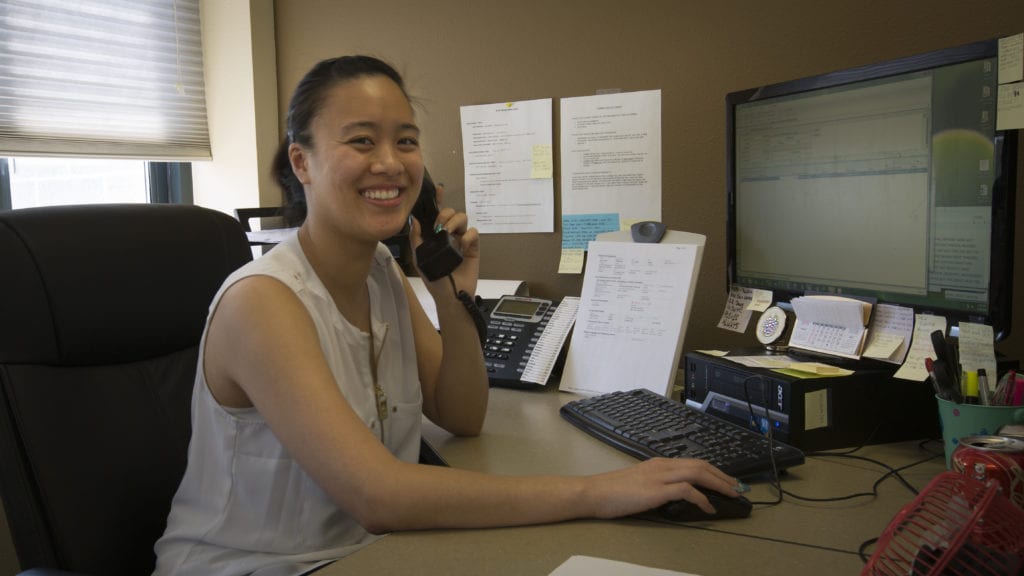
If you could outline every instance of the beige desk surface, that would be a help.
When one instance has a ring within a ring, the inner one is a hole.
[[[750,518],[680,526],[630,519],[610,521],[584,520],[541,526],[479,530],[442,530],[393,534],[317,572],[318,576],[348,574],[547,575],[572,555],[588,555],[706,576],[745,574],[796,576],[802,574],[858,574],[863,564],[856,551],[863,541],[878,537],[898,510],[913,499],[913,494],[892,477],[879,486],[879,495],[835,503],[806,502],[787,497],[779,506],[756,506]],[[494,389],[483,434],[477,438],[455,438],[426,423],[423,433],[452,466],[500,474],[590,474],[620,467],[636,461],[566,423],[558,414],[559,406],[577,396],[552,389],[537,391]],[[872,463],[839,458],[811,457],[783,477],[783,489],[802,497],[825,498],[870,491],[876,481],[886,470]],[[937,442],[928,443],[931,453],[920,450],[917,441],[866,447],[856,453],[898,467],[928,457],[942,448]],[[936,457],[901,474],[918,490],[944,468],[944,459]],[[754,502],[775,500],[766,481],[753,482],[749,498]]]

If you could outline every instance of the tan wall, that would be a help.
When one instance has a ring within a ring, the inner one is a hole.
[[[511,3],[494,0],[380,0],[373,2],[319,0],[280,0],[275,4],[279,89],[282,114],[294,85],[310,66],[324,57],[363,52],[390,60],[406,77],[411,93],[421,101],[418,121],[424,129],[425,156],[433,177],[447,184],[449,204],[465,207],[459,106],[554,97],[556,144],[558,98],[591,95],[601,89],[662,90],[663,140],[663,219],[669,227],[708,235],[708,242],[684,349],[737,347],[756,343],[750,333],[742,336],[715,328],[725,300],[724,96],[727,92],[1016,33],[1024,26],[1020,0],[973,2],[945,0],[822,2],[817,0],[700,2],[679,0],[523,0]],[[527,279],[535,295],[558,297],[581,292],[581,276],[557,275],[560,238],[557,213],[555,234],[496,234],[483,236],[483,277]],[[998,348],[1012,358],[1024,358],[1023,265],[1019,249],[1015,277],[1016,333]]]

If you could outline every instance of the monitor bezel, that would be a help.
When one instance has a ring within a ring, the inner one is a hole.
[[[736,233],[735,112],[738,105],[765,99],[873,80],[998,56],[998,38],[896,59],[733,92],[726,95],[726,178],[727,212],[726,218],[727,290],[736,283]],[[951,325],[966,321],[992,325],[996,341],[1009,335],[1012,316],[1013,251],[1018,138],[1016,130],[995,130],[995,179],[992,192],[992,230],[988,312],[984,315],[973,314],[953,308],[914,306],[915,312],[945,316]],[[803,295],[804,291],[773,288],[773,300],[784,304],[794,297]],[[886,301],[900,305],[910,305],[900,302]]]

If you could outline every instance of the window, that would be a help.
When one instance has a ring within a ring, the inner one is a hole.
[[[191,202],[190,160],[210,158],[203,79],[199,0],[92,0],[83,3],[60,0],[0,0],[0,115],[0,209],[45,204],[136,201]]]
[[[0,158],[0,209],[17,209],[41,206],[95,203],[192,203],[192,195],[190,163],[162,163],[137,160],[18,157],[14,158]]]

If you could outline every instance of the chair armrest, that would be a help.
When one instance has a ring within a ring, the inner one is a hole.
[[[262,218],[281,217],[283,214],[283,207],[258,207],[256,208],[236,208],[234,212],[236,217],[239,221],[246,232],[252,231],[250,221],[253,218]]]

